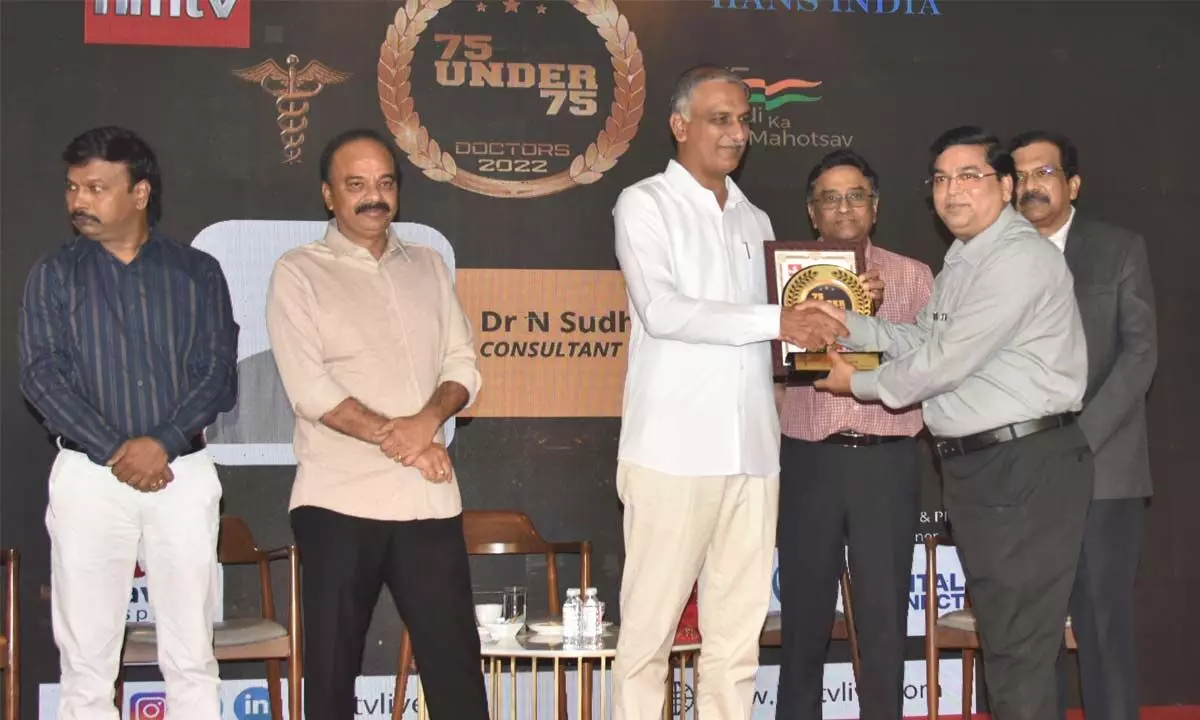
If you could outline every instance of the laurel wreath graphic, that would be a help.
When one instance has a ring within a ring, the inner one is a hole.
[[[425,175],[435,181],[448,182],[463,189],[494,197],[529,198],[548,195],[595,182],[627,151],[643,115],[645,100],[645,75],[642,52],[625,16],[619,13],[613,0],[570,0],[571,4],[588,18],[604,41],[612,59],[615,86],[611,111],[594,142],[574,158],[567,170],[536,180],[503,180],[481,176],[458,167],[452,154],[443,150],[421,122],[411,94],[411,65],[416,45],[429,22],[454,0],[407,0],[405,6],[396,12],[380,50],[378,85],[381,109],[396,143]]]
[[[783,306],[789,307],[806,300],[813,289],[822,285],[832,284],[842,288],[850,298],[853,311],[862,314],[869,314],[871,306],[870,294],[860,282],[855,274],[841,267],[830,265],[813,265],[794,275],[786,284],[783,293]]]

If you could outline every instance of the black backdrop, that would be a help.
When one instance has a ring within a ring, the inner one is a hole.
[[[1151,447],[1156,485],[1138,590],[1141,673],[1146,704],[1200,703],[1194,668],[1200,665],[1200,567],[1194,549],[1200,545],[1193,414],[1200,397],[1193,371],[1198,342],[1190,312],[1198,250],[1186,226],[1200,193],[1193,140],[1200,117],[1193,70],[1200,65],[1200,4],[1173,2],[942,2],[892,14],[846,12],[848,2],[806,1],[807,13],[768,2],[713,0],[619,0],[646,58],[647,112],[629,151],[596,184],[528,200],[495,199],[430,181],[405,162],[401,218],[438,227],[453,243],[459,268],[614,268],[610,208],[620,188],[662,168],[670,152],[665,105],[675,75],[701,61],[743,68],[749,77],[819,79],[818,102],[786,105],[768,113],[787,118],[793,134],[847,135],[883,176],[883,193],[876,241],[940,268],[944,246],[921,184],[929,140],[948,126],[976,122],[1007,136],[1036,125],[1061,129],[1078,141],[1085,179],[1081,211],[1137,230],[1147,236],[1159,304],[1161,360],[1150,402]],[[49,581],[45,480],[54,450],[17,391],[16,315],[25,275],[36,258],[67,239],[59,153],[69,139],[88,126],[111,123],[137,128],[156,148],[166,172],[165,230],[184,241],[223,219],[324,219],[315,171],[318,149],[338,131],[361,124],[387,132],[374,83],[380,43],[399,2],[254,1],[250,49],[84,45],[82,1],[4,1],[0,10],[2,109],[0,236],[0,375],[2,466],[0,489],[3,545],[22,549],[26,698],[58,675],[44,591]],[[618,419],[479,418],[460,428],[454,447],[467,508],[522,508],[550,538],[589,537],[595,544],[595,571],[603,598],[615,608],[621,565],[620,512],[613,485]],[[273,109],[264,93],[233,77],[230,71],[292,52],[354,75],[313,100],[302,165],[282,165]],[[805,175],[827,147],[768,147],[754,147],[738,180],[752,200],[769,213],[779,238],[811,237],[801,200]],[[221,467],[226,512],[247,517],[264,547],[290,540],[285,510],[292,468]],[[538,56],[545,38],[578,35],[579,19],[546,0],[547,29],[524,30],[505,52]],[[393,673],[398,619],[386,606],[375,620],[364,673]],[[452,122],[482,131],[525,101],[503,99]],[[230,615],[252,600],[249,577],[226,575],[226,607]],[[573,61],[596,63],[610,94],[603,52],[586,49]],[[929,513],[938,507],[936,475],[929,471],[924,506]],[[455,115],[426,98],[423,110],[449,124]],[[481,578],[522,569],[492,563],[478,570]],[[226,676],[262,671],[250,666],[225,670]],[[544,569],[532,562],[523,570],[535,577]]]

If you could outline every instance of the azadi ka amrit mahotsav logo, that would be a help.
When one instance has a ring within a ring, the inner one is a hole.
[[[750,101],[751,105],[759,105],[769,112],[791,103],[808,103],[820,101],[821,97],[803,91],[815,88],[821,85],[821,81],[810,81],[797,78],[782,79],[768,84],[766,80],[759,78],[746,78],[745,82],[751,90]]]

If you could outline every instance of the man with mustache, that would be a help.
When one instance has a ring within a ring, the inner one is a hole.
[[[1089,720],[1136,720],[1139,712],[1134,621],[1134,584],[1139,561],[1147,499],[1152,495],[1148,450],[1145,401],[1156,368],[1157,340],[1154,292],[1144,238],[1124,229],[1077,214],[1074,205],[1081,187],[1077,150],[1068,138],[1053,132],[1029,131],[1014,138],[1009,146],[1016,165],[1018,210],[1063,253],[1072,272],[1087,341],[1089,374],[1083,409],[1078,422],[1096,458],[1096,479],[1070,604],[1073,631],[1077,640],[1084,710]],[[1066,652],[1062,652],[1059,665],[1060,717],[1065,717],[1067,700]]]
[[[1087,377],[1087,351],[1071,274],[1062,255],[1012,208],[1014,161],[995,136],[970,126],[950,129],[933,143],[930,184],[935,211],[955,237],[935,282],[931,299],[912,325],[821,306],[851,330],[846,346],[884,350],[886,362],[874,371],[856,371],[832,352],[833,371],[817,387],[900,409],[920,401],[941,462],[945,506],[963,565],[982,643],[986,681],[992,714],[998,720],[1047,720],[1058,707],[1054,671],[1093,486],[1093,456],[1074,414],[1081,408]]]
[[[780,500],[778,531],[782,655],[777,713],[779,718],[821,717],[823,668],[830,639],[839,576],[849,546],[855,618],[863,662],[857,690],[863,720],[899,720],[902,716],[906,623],[914,536],[919,517],[920,482],[919,453],[915,436],[924,428],[919,406],[893,410],[879,403],[834,396],[810,387],[790,387],[785,390],[780,417],[782,432]],[[879,200],[879,176],[865,159],[849,149],[828,153],[810,172],[807,186],[808,214],[822,241],[862,247],[868,268],[879,274],[888,291],[877,301],[879,318],[910,324],[929,300],[933,278],[929,266],[878,246],[872,240]]]
[[[166,683],[168,714],[180,720],[220,720],[219,677],[212,646],[215,605],[219,601],[216,551],[222,488],[202,434],[205,427],[235,403],[237,334],[226,281],[214,257],[173,241],[160,228],[163,198],[161,172],[154,152],[137,134],[119,127],[100,127],[77,136],[64,151],[66,205],[78,236],[40,260],[31,270],[19,314],[20,386],[61,448],[49,476],[46,524],[51,543],[51,602],[53,630],[61,665],[59,716],[62,720],[119,720],[114,694],[130,593],[140,549],[158,632],[159,666]]]
[[[621,631],[613,670],[614,720],[648,720],[662,716],[668,652],[685,603],[699,575],[699,615],[702,634],[697,708],[703,718],[750,718],[760,635],[769,604],[779,476],[779,424],[775,407],[769,341],[782,337],[806,347],[824,347],[846,328],[814,307],[783,309],[767,300],[763,241],[774,239],[770,222],[729,177],[741,161],[750,136],[748,88],[739,77],[721,67],[703,66],[684,72],[672,93],[669,125],[678,150],[664,171],[623,190],[614,209],[616,255],[625,279],[633,315],[618,457],[617,490],[624,507],[625,562],[620,592]]]
[[[305,668],[305,714],[315,719],[350,720],[357,715],[354,687],[372,614],[383,585],[387,584],[420,662],[430,716],[436,720],[487,720],[487,711],[457,479],[441,433],[445,421],[473,401],[481,385],[470,327],[455,293],[449,272],[436,250],[404,242],[390,228],[398,206],[399,179],[392,145],[372,130],[350,130],[331,140],[320,157],[321,192],[331,219],[323,239],[287,252],[276,264],[268,289],[267,322],[273,354],[296,418],[294,442],[298,468],[289,506],[292,528],[304,564]]]

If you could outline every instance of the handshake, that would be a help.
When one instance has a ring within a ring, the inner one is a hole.
[[[838,339],[847,337],[849,332],[845,324],[845,310],[822,300],[806,300],[801,303],[781,309],[779,338],[798,347],[815,350],[835,345]],[[883,283],[877,270],[870,270],[858,278],[871,297],[876,306],[883,300]]]
[[[835,345],[838,339],[848,336],[849,332],[844,323],[844,310],[820,300],[806,300],[796,305],[781,309],[779,338],[791,344],[805,349],[816,350]]]

